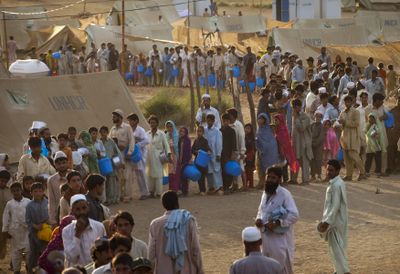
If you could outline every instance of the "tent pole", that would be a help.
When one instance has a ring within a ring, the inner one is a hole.
[[[7,54],[8,54],[7,44],[7,31],[6,20],[6,16],[5,12],[2,12],[3,16],[3,33],[4,33],[3,37],[4,49]],[[7,70],[9,67],[9,62],[8,55],[6,57]]]
[[[122,23],[121,21],[122,31],[122,39],[121,52],[124,48],[125,42],[125,0],[122,0],[122,14],[121,19]]]
[[[187,45],[189,48],[190,42],[190,0],[188,0],[187,3],[188,14],[187,15]]]

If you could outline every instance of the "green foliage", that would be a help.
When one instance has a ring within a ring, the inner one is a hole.
[[[191,110],[190,89],[161,88],[159,92],[150,99],[141,104],[141,108],[145,116],[148,117],[152,114],[156,115],[160,120],[160,125],[162,125],[168,120],[173,120],[178,126],[190,126]],[[224,112],[229,108],[233,106],[231,95],[227,91],[223,91],[221,109],[220,113]],[[218,109],[217,92],[213,90],[210,93],[212,100],[212,105]],[[195,113],[197,112],[198,104],[197,96],[195,94]],[[202,94],[206,91],[202,90]]]

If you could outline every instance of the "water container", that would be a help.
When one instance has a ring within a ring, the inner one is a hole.
[[[53,54],[52,52],[52,57],[55,59],[60,59],[61,57],[61,56],[60,52],[54,52]]]
[[[200,86],[203,87],[205,86],[205,77],[204,76],[200,76],[199,79]]]
[[[142,160],[142,155],[141,150],[138,144],[135,144],[134,150],[130,158],[130,159],[133,163],[137,163]]]
[[[208,77],[208,82],[210,86],[214,86],[216,81],[216,79],[215,74],[211,73],[213,74],[209,74]]]
[[[343,161],[344,159],[343,149],[341,148],[340,148],[337,154],[336,159],[339,161]]]
[[[49,153],[44,141],[43,137],[41,140],[41,153],[44,157],[48,157],[50,155],[48,155]]]
[[[256,78],[256,83],[257,87],[261,88],[264,87],[264,79],[262,78]]]
[[[41,229],[37,232],[37,236],[39,240],[47,242],[49,242],[51,238],[52,232],[51,226],[45,223],[46,224],[43,224]]]
[[[238,66],[234,66],[232,70],[233,77],[238,78],[240,77],[240,67]]]
[[[167,176],[163,176],[163,177],[162,181],[163,185],[168,185],[169,183],[169,177]]]
[[[241,87],[245,87],[245,81],[244,80],[241,80],[240,79],[239,84]]]
[[[132,72],[128,72],[126,73],[125,74],[125,80],[130,80],[134,78],[134,74]]]
[[[386,116],[387,114],[387,118],[384,122],[386,128],[392,128],[394,125],[394,118],[393,114],[389,111],[385,111]]]
[[[177,68],[173,68],[171,74],[174,78],[177,77],[178,77],[179,73],[179,69]]]
[[[241,168],[239,163],[233,160],[231,160],[227,162],[224,167],[224,171],[229,175],[236,177],[241,175]]]
[[[184,169],[183,173],[186,178],[196,182],[196,181],[200,180],[201,176],[201,173],[196,166],[192,164],[188,164]]]
[[[205,168],[207,167],[210,160],[210,157],[208,153],[203,150],[199,150],[198,154],[195,160],[195,164],[201,167]]]
[[[146,77],[152,77],[153,75],[153,69],[151,67],[147,67],[147,68],[144,74]]]
[[[219,88],[222,89],[223,89],[225,85],[225,82],[222,78],[219,82]]]
[[[249,82],[248,85],[250,92],[254,92],[256,85],[256,83],[254,82]]]
[[[99,170],[100,168],[100,173],[104,176],[111,174],[113,171],[112,162],[109,157],[105,157],[99,160],[98,159]]]
[[[139,64],[137,68],[137,69],[139,73],[143,73],[145,70],[143,65],[141,64]]]

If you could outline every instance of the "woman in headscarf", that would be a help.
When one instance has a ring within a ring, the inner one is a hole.
[[[179,173],[180,177],[182,194],[186,196],[187,194],[188,196],[188,179],[183,176],[183,170],[187,164],[191,161],[192,156],[191,149],[191,141],[189,137],[189,133],[187,128],[185,127],[181,127],[179,131],[179,140],[178,144],[179,148],[179,155],[177,169],[177,176]]]
[[[267,169],[271,166],[279,163],[280,159],[279,158],[278,145],[274,135],[270,126],[270,120],[267,114],[262,113],[258,115],[258,130],[256,136],[256,145],[259,162],[259,170],[258,168],[260,178],[264,178]]]
[[[89,169],[90,174],[91,173],[100,173],[98,164],[97,151],[92,141],[91,135],[86,131],[82,131],[80,134],[80,138],[82,141],[84,145],[89,151],[88,155],[85,157],[85,161]]]
[[[286,117],[281,113],[274,116],[275,122],[275,135],[278,145],[280,157],[282,160],[286,160],[290,168],[293,173],[297,173],[299,169],[299,166],[297,162],[294,150],[292,144],[287,125],[286,124]]]
[[[9,164],[8,160],[9,158],[7,154],[5,153],[0,153],[0,171],[3,170],[9,170]]]
[[[179,139],[179,135],[175,124],[172,120],[168,120],[165,124],[166,136],[170,149],[171,153],[171,162],[168,163],[169,190],[178,191],[180,190],[180,177],[178,173],[177,175],[177,158],[179,154],[179,145],[178,147]]]
[[[74,220],[75,220],[75,216],[69,215],[64,217],[61,221],[59,226],[53,230],[52,238],[48,244],[45,250],[41,255],[38,262],[39,266],[43,269],[49,274],[53,273],[57,273],[53,262],[49,261],[48,256],[50,252],[55,251],[62,251],[64,250],[62,237],[62,230]]]

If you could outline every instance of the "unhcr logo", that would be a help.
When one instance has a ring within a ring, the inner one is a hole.
[[[23,95],[14,91],[7,89],[6,90],[8,95],[11,102],[16,105],[19,106],[24,107],[22,106],[27,106],[29,102],[28,101],[27,95]]]

